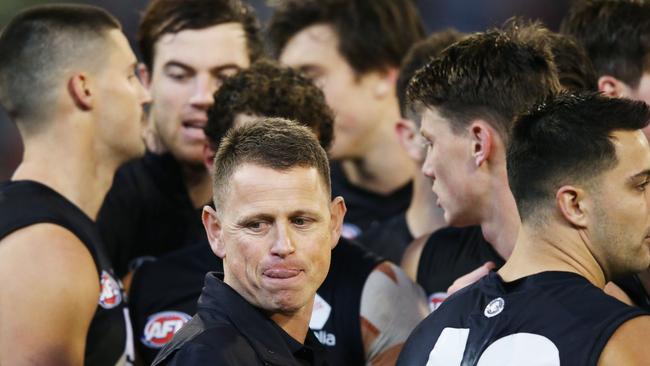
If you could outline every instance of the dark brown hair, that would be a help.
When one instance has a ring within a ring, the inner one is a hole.
[[[513,118],[539,100],[560,90],[557,72],[547,45],[540,42],[530,42],[519,38],[519,33],[526,30],[519,29],[513,33],[495,29],[483,33],[475,34],[455,43],[443,51],[440,56],[418,71],[409,84],[408,97],[416,109],[427,108],[434,108],[451,123],[452,132],[462,133],[472,120],[478,118],[484,119],[498,131],[502,139],[507,142]]]
[[[205,128],[205,132],[215,149],[224,135],[234,124],[236,117],[241,114],[268,117],[277,117],[293,120],[309,128],[317,135],[321,145],[327,151],[332,143],[334,118],[331,110],[327,105],[322,91],[309,79],[302,75],[296,70],[280,66],[268,60],[263,60],[257,62],[247,69],[226,80],[214,95],[214,104],[209,113],[208,123]]]
[[[143,60],[148,68],[152,70],[156,42],[164,35],[170,33],[177,33],[187,29],[196,30],[230,22],[241,23],[246,35],[249,55],[252,62],[262,55],[263,51],[259,33],[259,26],[253,8],[239,0],[152,0],[144,12],[137,34],[137,38]]]
[[[616,77],[632,87],[636,88],[643,73],[650,70],[650,3],[636,0],[584,0],[575,2],[561,26],[562,33],[574,36],[585,48],[596,70],[598,76],[609,75]]]
[[[390,67],[399,67],[402,59],[413,43],[423,38],[425,34],[423,25],[416,8],[412,0],[284,0],[277,6],[268,26],[268,38],[275,57],[279,56],[289,40],[303,29],[316,24],[326,24],[331,25],[338,36],[339,52],[358,74]]]

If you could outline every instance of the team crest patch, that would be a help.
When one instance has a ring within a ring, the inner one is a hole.
[[[500,297],[491,301],[486,307],[484,311],[484,315],[489,318],[493,317],[501,313],[503,310],[505,306],[505,301]]]
[[[357,237],[362,233],[361,229],[357,226],[353,224],[349,223],[343,223],[341,231],[341,235],[345,238],[348,239],[353,239]]]
[[[429,304],[428,302],[430,312],[432,312],[439,308],[441,304],[445,301],[448,296],[449,295],[445,292],[438,292],[431,294],[429,297]]]
[[[107,309],[111,309],[121,304],[122,300],[122,295],[120,286],[116,280],[106,271],[102,271],[100,279],[101,292],[100,293],[99,304],[102,308]]]
[[[161,348],[172,339],[174,334],[185,324],[191,319],[191,316],[182,312],[172,311],[165,311],[163,312],[156,313],[148,317],[141,340],[142,343],[148,347],[157,349]]]

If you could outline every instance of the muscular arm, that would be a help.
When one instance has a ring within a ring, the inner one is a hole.
[[[90,253],[77,237],[62,227],[49,224],[37,224],[15,232],[0,241],[0,365],[83,365],[86,337],[90,322],[96,309],[99,296],[99,283],[97,271]]]
[[[647,365],[650,358],[650,348],[647,347],[647,336],[650,332],[650,316],[641,316],[629,320],[622,324],[614,333],[601,353],[598,363],[599,366],[614,366],[618,365],[635,366]]]
[[[428,234],[414,240],[407,248],[402,258],[401,265],[402,269],[408,276],[412,281],[417,282],[417,278],[418,268],[423,249],[426,243],[430,236],[430,234]]]
[[[422,289],[408,278],[406,274],[397,266],[389,262],[382,262],[371,272],[364,286],[361,299],[361,330],[366,358],[368,365],[394,365],[407,337],[415,327],[428,313],[426,298]]]

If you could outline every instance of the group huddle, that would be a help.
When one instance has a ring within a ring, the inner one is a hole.
[[[450,29],[427,35],[412,0],[288,0],[276,3],[269,23],[261,29],[252,8],[239,0],[151,0],[143,13],[136,37],[142,59],[138,61],[117,19],[99,7],[69,4],[34,6],[19,13],[0,32],[0,103],[21,132],[24,158],[10,180],[0,185],[0,365],[482,365],[647,365],[650,354],[644,343],[650,331],[650,150],[650,4],[634,0],[577,0],[556,34],[537,21],[515,18],[498,27],[469,35]]]

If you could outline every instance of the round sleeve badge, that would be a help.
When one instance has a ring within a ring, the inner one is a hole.
[[[99,304],[102,308],[107,309],[111,309],[121,304],[122,300],[121,288],[118,282],[106,271],[102,271],[100,279],[100,293]]]

